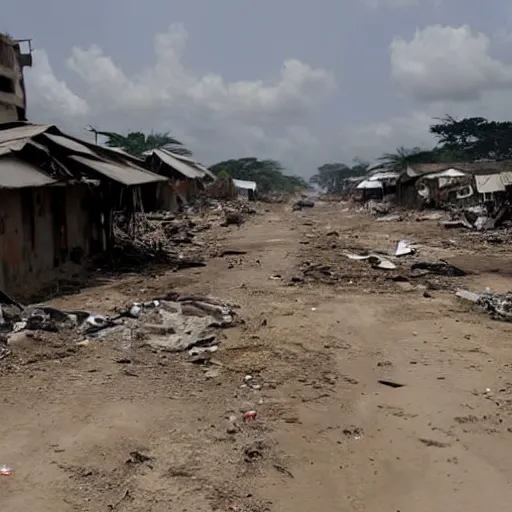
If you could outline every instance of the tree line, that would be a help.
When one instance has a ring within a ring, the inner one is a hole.
[[[262,194],[281,193],[292,193],[309,188],[309,184],[303,178],[286,173],[285,169],[278,160],[249,158],[244,158],[227,160],[211,165],[210,170],[218,176],[228,176],[232,178],[256,182],[258,191]],[[192,152],[178,140],[170,135],[170,132],[145,134],[141,132],[131,132],[125,135],[114,132],[100,131],[92,128],[88,129],[97,136],[102,136],[106,138],[105,144],[109,147],[122,149],[133,156],[143,158],[147,152],[157,149],[165,149],[181,156],[192,156]]]
[[[495,161],[512,160],[512,122],[488,120],[482,117],[471,117],[460,119],[447,115],[443,118],[437,119],[429,128],[430,133],[437,139],[435,146],[429,149],[415,147],[411,148],[399,147],[393,152],[382,154],[378,160],[387,169],[400,171],[415,163],[469,162],[480,160],[491,160]],[[215,174],[243,180],[256,181],[260,193],[288,193],[315,187],[332,194],[340,193],[346,178],[364,176],[369,170],[370,164],[360,159],[355,159],[351,166],[340,162],[332,162],[321,165],[307,183],[303,178],[288,173],[278,161],[251,157],[225,160],[210,167]],[[140,132],[131,132],[125,135],[114,132],[105,132],[89,128],[94,134],[106,137],[106,146],[121,148],[134,156],[143,157],[145,152],[155,149],[167,149],[178,155],[192,156],[192,152],[168,133],[153,133],[146,135]]]
[[[488,160],[497,161],[512,160],[512,121],[495,121],[480,117],[471,117],[460,119],[447,115],[439,119],[429,127],[429,131],[437,141],[434,147],[428,149],[417,147],[410,148],[400,147],[393,152],[382,154],[378,160],[386,169],[398,171],[402,171],[410,165],[421,163],[445,163],[472,162],[480,160]],[[357,160],[356,165],[350,166],[340,163],[325,164],[317,169],[317,173],[310,179],[310,183],[318,186],[329,193],[336,194],[341,191],[345,179],[364,175],[369,169],[369,164]]]

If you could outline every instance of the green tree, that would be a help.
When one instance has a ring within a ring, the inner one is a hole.
[[[178,155],[187,156],[191,156],[191,151],[184,147],[182,143],[169,135],[169,132],[163,133],[153,133],[146,135],[141,132],[130,132],[126,135],[113,132],[100,131],[90,128],[93,133],[106,137],[106,146],[114,148],[120,148],[132,155],[140,158],[144,152],[156,149],[166,149]]]
[[[229,175],[231,178],[252,181],[256,182],[258,191],[262,194],[274,193],[291,193],[303,189],[308,188],[308,184],[300,177],[285,174],[283,166],[278,162],[274,160],[260,160],[256,158],[243,158],[239,159],[233,159],[220,162],[210,167],[211,171],[218,176]]]
[[[398,171],[406,169],[408,165],[416,163],[424,163],[437,161],[437,157],[432,150],[425,150],[418,147],[410,148],[400,147],[393,153],[384,153],[379,159],[381,162],[391,169]]]
[[[318,172],[310,178],[310,183],[319,187],[329,194],[340,194],[343,189],[344,183],[347,178],[361,176],[367,173],[369,168],[369,164],[359,159],[355,159],[352,167],[346,165],[346,164],[337,162],[324,164],[318,168]]]
[[[438,140],[438,148],[450,152],[461,160],[475,160],[482,159],[505,160],[512,159],[512,121],[490,121],[481,117],[471,117],[458,120],[448,115],[429,127],[430,131]]]

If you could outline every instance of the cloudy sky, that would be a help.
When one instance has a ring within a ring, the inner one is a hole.
[[[34,67],[26,72],[29,106],[28,114],[31,121],[55,123],[64,130],[85,138],[91,137],[83,128],[90,124],[99,129],[117,131],[170,131],[192,149],[198,158],[209,165],[221,159],[251,156],[279,159],[293,172],[309,177],[322,162],[348,161],[357,156],[370,160],[399,146],[431,146],[435,143],[427,131],[432,118],[446,113],[456,116],[479,115],[496,119],[512,118],[512,5],[506,0],[473,0],[234,0],[90,0],[83,2],[64,0],[19,0],[3,5],[0,29],[17,38],[34,38]]]

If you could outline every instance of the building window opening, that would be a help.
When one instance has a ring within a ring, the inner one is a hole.
[[[0,75],[0,91],[3,92],[10,93],[14,93],[15,91],[14,83],[10,78],[3,76]]]

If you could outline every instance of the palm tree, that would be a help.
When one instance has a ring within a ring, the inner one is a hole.
[[[401,147],[397,148],[395,153],[385,153],[378,159],[390,168],[399,171],[404,169],[412,163],[417,163],[426,152],[418,147],[410,148]]]
[[[120,148],[132,155],[140,158],[146,151],[150,151],[154,149],[166,149],[178,155],[187,156],[191,156],[192,152],[183,146],[181,142],[170,136],[169,132],[161,133],[157,132],[146,135],[141,132],[129,132],[126,136],[115,132],[99,131],[89,126],[88,130],[94,133],[96,137],[99,135],[106,137],[106,146],[114,148]]]

